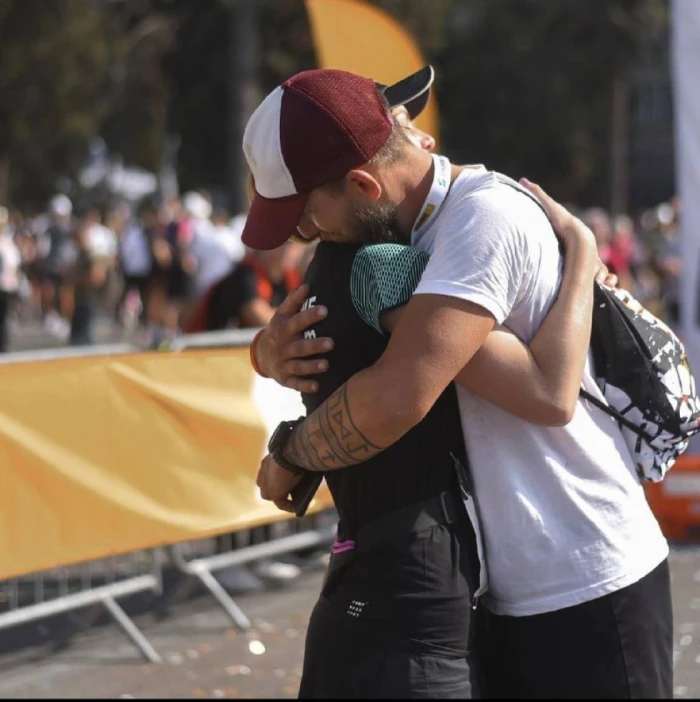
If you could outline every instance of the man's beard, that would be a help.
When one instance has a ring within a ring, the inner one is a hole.
[[[396,210],[392,205],[378,204],[376,205],[356,208],[354,212],[357,224],[356,236],[358,241],[364,244],[371,244],[388,243],[403,244],[407,243],[404,239],[400,230]]]

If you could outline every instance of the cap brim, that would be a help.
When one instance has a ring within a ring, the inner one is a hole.
[[[274,199],[268,199],[256,193],[250,208],[242,234],[242,241],[248,247],[259,250],[272,250],[284,244],[295,232],[304,212],[309,195],[305,193]]]
[[[391,107],[405,106],[411,118],[415,119],[425,108],[429,100],[431,87],[434,80],[434,70],[432,66],[428,65],[422,69],[390,86],[376,83],[377,87],[381,90]]]

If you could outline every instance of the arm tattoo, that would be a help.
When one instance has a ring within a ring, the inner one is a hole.
[[[308,417],[293,433],[285,450],[284,456],[294,464],[312,471],[326,471],[338,469],[366,461],[386,448],[373,443],[358,429],[353,420],[348,400],[347,384],[344,384]]]

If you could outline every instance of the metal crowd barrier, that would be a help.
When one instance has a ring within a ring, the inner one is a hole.
[[[217,601],[235,625],[244,630],[251,627],[250,620],[214,575],[217,571],[250,563],[260,559],[283,555],[308,548],[325,545],[333,540],[336,528],[334,510],[329,510],[300,519],[283,521],[270,525],[272,531],[276,533],[276,538],[260,543],[250,543],[253,530],[237,532],[237,537],[248,537],[249,544],[238,548],[231,542],[231,549],[222,552],[201,554],[203,542],[192,542],[173,545],[167,549],[173,563],[179,571],[199,581]],[[249,346],[258,329],[209,332],[179,337],[169,346],[172,352],[209,348],[237,348]],[[191,550],[200,551],[192,557]]]
[[[125,343],[99,345],[32,350],[0,354],[0,364],[22,363],[46,360],[54,360],[66,358],[111,356],[138,352],[142,350],[136,345]]]
[[[169,350],[174,351],[180,351],[193,349],[234,348],[248,347],[259,329],[256,328],[241,330],[227,330],[186,335],[176,338],[169,346]]]
[[[103,607],[122,629],[149,662],[160,663],[162,658],[117,601],[139,593],[150,592],[162,599],[163,569],[166,561],[187,578],[201,583],[220,605],[236,626],[242,629],[251,628],[250,620],[213,574],[223,569],[328,544],[332,541],[335,533],[335,510],[327,510],[301,519],[292,518],[266,526],[275,536],[261,543],[253,543],[258,528],[240,531],[217,539],[213,538],[170,545],[164,549],[136,552],[30,574],[8,581],[0,581],[0,631],[25,624],[34,623],[49,617],[88,608]],[[15,363],[75,357],[89,357],[128,354],[144,350],[132,344],[110,344],[87,347],[72,347],[12,353],[0,355],[0,363]],[[249,346],[257,329],[215,332],[184,336],[176,339],[164,353],[209,348],[237,348]],[[230,549],[217,551],[217,544],[228,539]]]
[[[247,630],[252,626],[250,620],[227,591],[214,576],[215,572],[231,567],[245,565],[260,559],[283,555],[310,548],[330,545],[335,535],[336,527],[332,509],[299,519],[297,524],[289,520],[270,525],[271,529],[278,532],[275,537],[260,543],[251,543],[238,549],[231,538],[231,549],[221,552],[195,556],[190,559],[188,552],[201,545],[192,542],[174,545],[168,548],[169,555],[176,568],[185,575],[196,578],[216,600],[235,625],[242,630]],[[235,533],[238,538],[248,536],[249,543],[254,529]],[[295,526],[297,533],[289,533]],[[286,535],[279,531],[287,531]]]
[[[158,595],[162,589],[161,555],[154,550],[133,552],[129,554],[36,573],[0,583],[0,630],[40,620],[52,616],[101,604],[132,641],[147,660],[156,663],[161,662],[161,658],[147,639],[116,600],[148,590]]]

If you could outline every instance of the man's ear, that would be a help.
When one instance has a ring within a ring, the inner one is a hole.
[[[424,151],[433,152],[435,148],[436,144],[434,137],[427,133],[414,127],[409,132],[409,139],[413,140],[412,137],[415,137],[418,146]]]
[[[345,180],[347,192],[353,199],[360,200],[365,199],[375,202],[381,198],[383,190],[381,185],[378,181],[372,174],[365,170],[360,169],[356,169],[348,172],[345,176]]]

